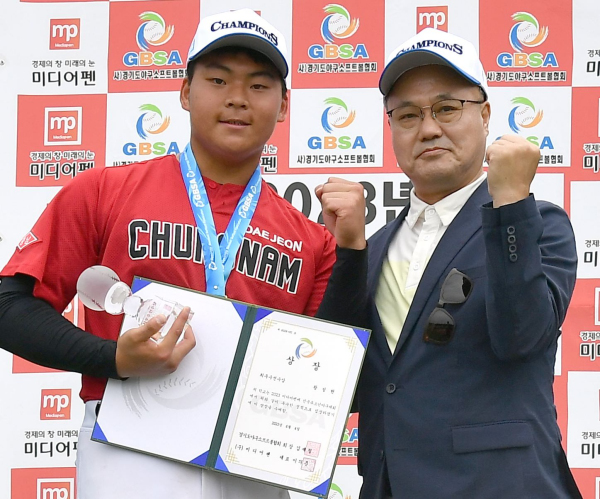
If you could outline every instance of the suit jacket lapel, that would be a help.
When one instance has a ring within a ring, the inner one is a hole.
[[[443,276],[447,274],[455,257],[462,249],[466,241],[481,228],[481,220],[480,207],[491,200],[487,188],[487,179],[476,190],[467,201],[449,226],[435,249],[420,281],[401,333],[394,355],[396,356],[422,316],[426,305],[431,296],[435,294],[435,302],[439,297],[439,288],[438,284]]]
[[[381,229],[381,233],[375,234],[378,241],[377,246],[369,246],[369,260],[368,289],[370,294],[373,298],[377,290],[383,262],[387,255],[390,244],[397,231],[398,231],[408,213],[410,205],[406,205],[396,219],[389,223]]]
[[[375,343],[380,351],[383,358],[387,365],[391,362],[392,356],[380,321],[375,302],[375,298],[384,259],[386,258],[391,241],[403,222],[409,210],[409,205],[407,205],[396,218],[381,229],[381,233],[376,234],[377,245],[369,245],[369,261],[368,284],[369,301],[371,309],[370,314],[373,319],[373,333],[370,341]]]

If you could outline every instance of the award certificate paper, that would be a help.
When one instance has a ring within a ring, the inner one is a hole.
[[[131,378],[125,381],[109,380],[92,436],[94,440],[217,471],[231,474],[322,497],[328,493],[349,411],[369,336],[369,331],[290,313],[260,307],[136,277],[131,290],[144,301],[158,297],[192,307],[194,314],[190,324],[198,342],[173,374],[154,378]],[[135,318],[125,316],[122,331],[137,327]]]

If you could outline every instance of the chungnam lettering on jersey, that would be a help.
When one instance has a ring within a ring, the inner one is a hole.
[[[293,241],[257,227],[248,226],[233,269],[246,276],[275,286],[292,294],[296,294],[304,260],[294,254],[302,251],[302,241]],[[128,224],[129,243],[128,248],[129,257],[133,260],[153,259],[168,260],[173,259],[190,260],[198,264],[204,264],[201,241],[196,228],[192,225],[156,220],[135,219]],[[254,240],[247,236],[261,237],[264,242]]]

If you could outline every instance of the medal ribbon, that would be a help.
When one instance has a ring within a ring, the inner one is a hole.
[[[221,296],[225,296],[225,284],[234,266],[236,256],[257,205],[261,190],[261,182],[260,165],[256,168],[243,193],[229,222],[220,244],[219,243],[207,193],[202,177],[189,143],[181,155],[180,165],[182,175],[195,219],[202,246],[205,269],[207,293]]]

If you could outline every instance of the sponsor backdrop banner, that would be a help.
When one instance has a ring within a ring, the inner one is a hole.
[[[506,133],[517,134],[540,146],[542,155],[533,188],[535,195],[564,207],[571,216],[576,235],[579,259],[578,280],[559,346],[555,372],[556,405],[564,446],[585,499],[600,499],[600,195],[600,3],[596,0],[509,0],[499,3],[480,0],[407,1],[317,0],[3,0],[0,21],[0,128],[4,158],[0,171],[0,267],[4,264],[57,190],[85,169],[117,166],[183,150],[189,136],[189,115],[179,107],[179,92],[189,43],[200,16],[248,6],[281,29],[290,46],[290,113],[286,122],[279,124],[262,153],[261,168],[270,185],[312,220],[320,220],[320,206],[312,190],[332,174],[362,182],[367,196],[367,231],[369,235],[396,216],[407,203],[411,184],[396,164],[377,82],[387,53],[404,40],[429,26],[467,38],[479,48],[488,76],[493,110],[489,142]],[[0,350],[0,393],[6,408],[0,416],[0,437],[4,449],[0,456],[0,496],[14,499],[75,498],[76,439],[83,415],[78,375],[40,367]],[[329,499],[357,499],[361,481],[357,473],[358,415],[350,415]],[[75,298],[63,315],[84,328],[82,307]]]

